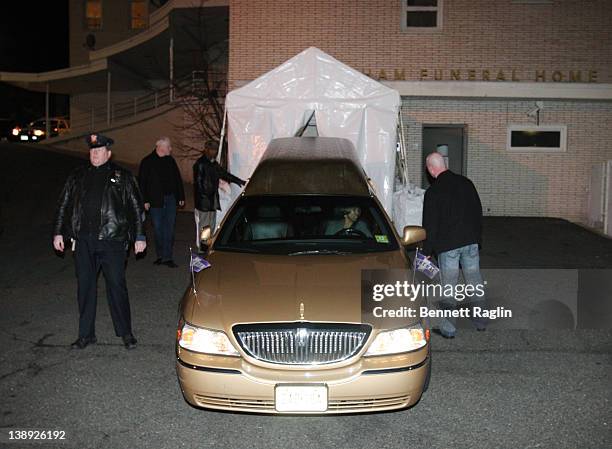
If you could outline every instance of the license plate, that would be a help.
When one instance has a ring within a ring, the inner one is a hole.
[[[25,141],[29,140],[28,139],[28,136],[26,135],[20,135],[20,140]]]
[[[328,402],[328,390],[326,385],[277,385],[275,389],[275,406],[277,411],[284,412],[322,412],[327,410]]]

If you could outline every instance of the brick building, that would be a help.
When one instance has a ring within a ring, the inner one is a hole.
[[[402,97],[403,132],[407,143],[409,178],[418,185],[426,185],[423,156],[439,145],[448,145],[450,167],[469,176],[479,188],[486,214],[496,215],[560,217],[586,223],[589,181],[592,165],[612,158],[612,130],[607,124],[612,121],[612,3],[607,1],[555,0],[462,0],[404,1],[376,0],[357,2],[345,0],[296,2],[287,0],[262,0],[255,2],[230,0],[229,86],[239,86],[261,75],[307,47],[318,47],[341,61],[398,90]]]
[[[328,0],[237,0],[221,1],[171,0],[167,2],[102,0],[91,1],[71,0],[71,66],[64,74],[0,75],[0,80],[39,89],[70,93],[73,122],[118,136],[117,154],[125,161],[137,161],[149,147],[143,136],[174,133],[171,124],[184,119],[169,97],[169,80],[185,76],[197,68],[197,48],[186,25],[205,7],[230,24],[216,32],[229,47],[226,69],[230,89],[244,85],[310,46],[317,47],[348,65],[397,90],[402,97],[401,118],[410,181],[420,186],[427,186],[422,160],[431,150],[447,151],[451,168],[472,178],[481,195],[486,214],[496,215],[560,217],[579,222],[597,222],[588,212],[591,167],[612,159],[612,43],[612,2],[605,0]],[[81,141],[77,132],[73,140],[63,139],[66,146],[77,148]],[[122,119],[120,112],[127,107],[129,117]]]

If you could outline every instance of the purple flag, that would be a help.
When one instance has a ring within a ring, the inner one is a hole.
[[[190,265],[193,272],[198,273],[203,270],[211,266],[211,265],[207,260],[202,257],[195,255],[196,256],[192,256]]]
[[[417,250],[414,265],[414,269],[426,275],[429,279],[433,279],[440,271],[438,267],[430,260],[426,256],[422,254]]]

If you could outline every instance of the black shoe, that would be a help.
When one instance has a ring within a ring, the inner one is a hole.
[[[80,337],[70,345],[71,349],[83,349],[89,345],[90,344],[94,344],[98,341],[97,340],[95,336],[91,336],[93,337]]]
[[[482,332],[486,331],[486,327],[477,327],[476,329],[477,331]]]
[[[131,334],[127,334],[129,335],[122,336],[122,338],[125,348],[129,350],[136,348],[136,345],[137,341],[133,335]]]
[[[162,264],[162,260],[161,258],[157,258],[153,263],[155,265],[160,265]]]
[[[162,262],[162,264],[171,268],[177,268],[178,266],[173,260],[169,260],[169,261]]]
[[[430,332],[436,333],[434,334],[440,335],[446,339],[451,339],[455,338],[455,335],[453,334],[448,334],[444,333],[439,329],[435,328],[430,330],[432,331]]]

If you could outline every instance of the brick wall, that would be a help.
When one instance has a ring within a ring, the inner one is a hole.
[[[318,47],[343,62],[376,78],[383,72],[390,81],[394,79],[396,70],[408,80],[420,80],[423,69],[427,69],[427,79],[432,81],[440,73],[445,81],[451,79],[450,69],[460,70],[460,79],[466,81],[472,69],[477,80],[482,79],[483,71],[488,70],[493,80],[501,69],[510,82],[513,70],[518,81],[536,81],[536,71],[545,71],[545,82],[553,82],[553,72],[559,81],[569,82],[570,71],[581,72],[582,81],[588,81],[589,71],[595,71],[598,83],[612,83],[612,2],[604,0],[555,0],[550,4],[532,5],[515,3],[511,0],[443,0],[443,26],[441,30],[402,31],[400,0],[349,1],[230,0],[230,37],[229,79],[231,88],[254,79],[310,46]],[[493,215],[551,216],[586,222],[587,189],[592,164],[612,158],[612,133],[607,125],[612,122],[612,105],[608,102],[546,101],[540,116],[541,124],[567,124],[567,153],[541,154],[510,153],[506,151],[507,124],[535,124],[525,114],[534,107],[534,101],[424,98],[403,98],[402,110],[407,137],[411,181],[420,186],[422,170],[422,124],[465,124],[467,132],[467,173],[479,189],[486,214]]]
[[[422,167],[422,125],[427,124],[465,124],[467,134],[467,174],[474,182],[481,196],[486,215],[530,216],[550,216],[585,222],[590,172],[593,164],[612,159],[612,131],[608,125],[612,120],[612,104],[601,102],[577,102],[545,101],[540,116],[540,125],[567,125],[567,151],[563,153],[511,153],[506,150],[507,126],[511,124],[533,125],[534,121],[526,116],[526,112],[533,108],[534,101],[468,100],[429,98],[403,98],[402,111],[408,154],[409,178],[414,184],[421,185]]]
[[[534,81],[536,70],[546,70],[546,78],[551,81],[553,71],[559,71],[566,81],[570,70],[581,70],[584,81],[589,70],[596,70],[599,82],[612,82],[612,2],[608,0],[555,0],[550,4],[534,5],[514,3],[510,0],[443,0],[443,26],[442,30],[401,31],[400,0],[376,0],[360,1],[338,0],[256,0],[230,0],[230,82],[236,82],[254,79],[308,47],[315,46],[354,68],[379,76],[381,68],[391,80],[395,69],[404,70],[406,79],[419,80],[421,69],[427,69],[432,78],[436,69],[443,69],[443,76],[448,79],[450,69],[462,69],[462,79],[467,78],[467,70],[474,69],[478,78],[484,70],[490,70],[494,76],[502,69],[508,79],[513,68],[519,80]]]

